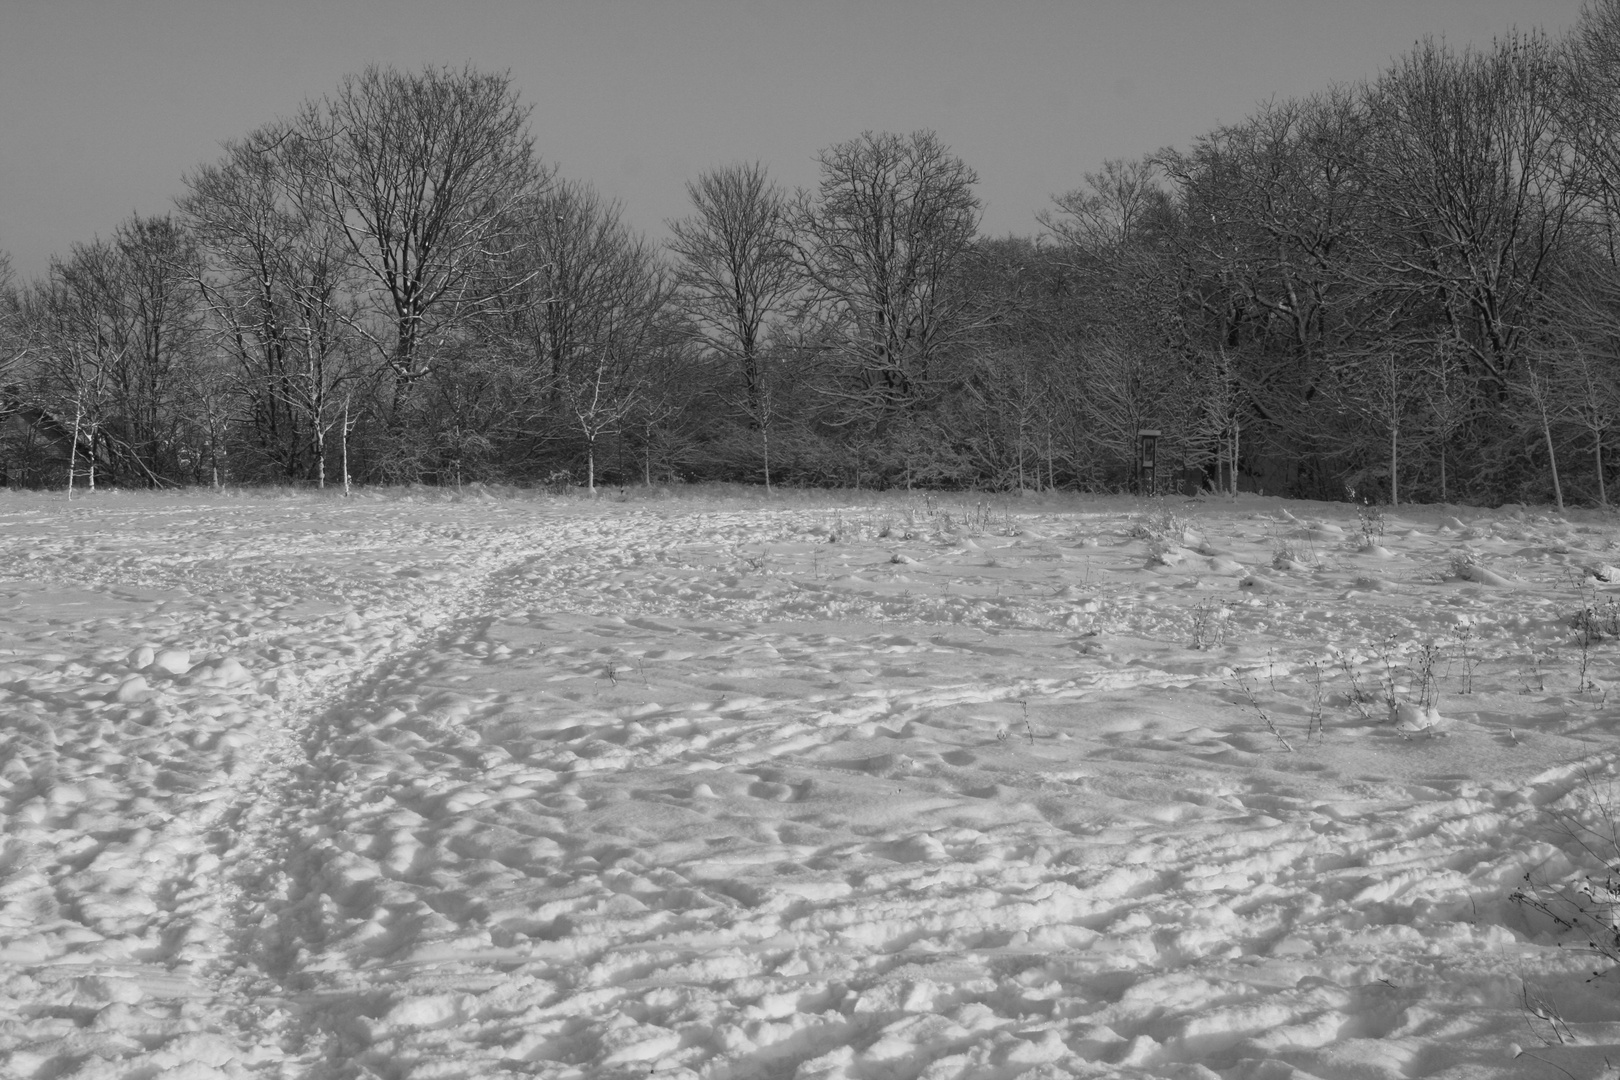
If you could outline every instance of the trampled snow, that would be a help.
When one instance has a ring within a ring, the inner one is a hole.
[[[1611,1076],[1620,1060],[1620,994],[1579,935],[1508,899],[1528,875],[1548,888],[1604,873],[1603,855],[1560,826],[1605,823],[1616,779],[1619,644],[1574,641],[1569,617],[1620,589],[1620,526],[1597,514],[1401,507],[1367,543],[1352,507],[1267,500],[974,499],[855,495],[606,499],[100,494],[68,503],[59,495],[0,495],[0,1075],[19,1078],[664,1077],[895,1080],[1082,1076],[1244,1080]]]

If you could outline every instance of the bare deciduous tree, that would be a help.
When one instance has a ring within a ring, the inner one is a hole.
[[[765,389],[759,368],[767,321],[784,307],[797,282],[786,200],[759,163],[734,165],[709,171],[686,186],[695,214],[667,223],[672,235],[667,247],[676,257],[673,280],[680,301],[704,347],[734,366],[742,380],[741,397],[751,413],[757,413]]]
[[[599,440],[620,430],[643,396],[646,366],[671,347],[667,313],[669,281],[652,245],[623,226],[619,204],[603,200],[588,184],[561,183],[539,201],[537,213],[527,222],[529,267],[514,323],[529,342],[535,362],[534,376],[544,388],[546,398],[566,416],[568,425],[584,439],[588,486],[594,491]]]
[[[1560,77],[1555,49],[1543,36],[1511,35],[1482,51],[1454,52],[1432,39],[1421,42],[1368,90],[1366,107],[1375,137],[1366,161],[1380,213],[1363,254],[1378,277],[1437,307],[1442,323],[1434,332],[1455,342],[1485,377],[1504,390],[1512,378],[1525,338],[1531,331],[1558,248],[1579,204],[1575,189],[1567,182],[1571,155],[1559,119]]]
[[[529,109],[520,105],[508,75],[430,67],[414,75],[374,65],[344,81],[335,97],[305,107],[295,126],[296,137],[304,141],[354,261],[375,290],[388,331],[373,337],[378,351],[404,389],[425,373],[434,360],[432,348],[455,324],[494,300],[489,290],[505,279],[486,272],[491,263],[513,258],[512,242],[523,235],[510,227],[513,220],[529,212],[548,175],[536,162],[527,123]]]
[[[343,384],[360,376],[353,328],[359,317],[343,234],[324,211],[322,189],[306,143],[293,138],[285,125],[275,124],[226,145],[223,158],[186,176],[187,192],[178,202],[205,251],[205,272],[200,279],[220,351],[233,360],[241,413],[256,435],[257,448],[289,479],[312,477],[323,488],[328,474],[328,436],[339,421]]]
[[[972,191],[978,177],[929,130],[906,136],[868,133],[820,152],[821,180],[814,195],[801,191],[795,206],[800,262],[814,299],[830,308],[844,331],[853,359],[855,390],[845,396],[855,416],[874,420],[913,409],[929,391],[933,365],[942,350],[965,334],[968,297],[958,286],[957,273],[970,251],[979,220],[980,203]]]

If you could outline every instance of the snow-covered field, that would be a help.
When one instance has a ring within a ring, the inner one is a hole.
[[[1598,642],[1583,686],[1568,616],[1620,586],[1620,527],[1596,515],[1403,507],[1366,551],[1353,507],[1265,500],[1023,499],[986,512],[969,497],[817,496],[602,500],[403,494],[341,498],[105,494],[68,503],[59,495],[0,495],[0,1075],[19,1078],[418,1077],[987,1078],[1097,1076],[1249,1079],[1605,1076],[1620,1062],[1620,998],[1581,943],[1508,899],[1527,872],[1556,883],[1602,869],[1556,823],[1603,820],[1620,703],[1606,701],[1620,646]],[[1432,643],[1438,707],[1424,711],[1421,648]]]

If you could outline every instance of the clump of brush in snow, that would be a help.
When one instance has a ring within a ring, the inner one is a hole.
[[[1359,530],[1362,538],[1361,547],[1368,550],[1380,543],[1386,531],[1386,522],[1382,507],[1367,502],[1357,506]]]
[[[1211,598],[1201,602],[1193,610],[1191,616],[1191,647],[1200,650],[1215,648],[1224,644],[1230,627],[1230,607],[1225,601]]]
[[[1620,638],[1620,606],[1612,596],[1599,598],[1595,591],[1587,591],[1583,593],[1581,607],[1569,616],[1568,623],[1579,643],[1589,645]]]
[[[1381,655],[1385,670],[1384,690],[1389,719],[1402,732],[1434,732],[1446,723],[1439,713],[1439,666],[1445,655],[1443,648],[1435,641],[1422,642],[1402,648],[1392,637],[1385,640]]]
[[[1128,530],[1131,537],[1139,539],[1180,542],[1184,538],[1187,528],[1187,522],[1167,506],[1160,498],[1152,503],[1152,510],[1133,516]]]
[[[1473,692],[1473,680],[1480,658],[1477,650],[1473,647],[1474,643],[1475,628],[1473,622],[1463,622],[1455,636],[1461,659],[1460,689],[1462,694],[1470,696]]]
[[[1316,565],[1317,561],[1312,553],[1290,539],[1280,538],[1275,541],[1271,563],[1273,568],[1280,571],[1309,568]]]
[[[1598,775],[1586,770],[1579,785],[1566,796],[1545,808],[1550,834],[1575,870],[1560,880],[1538,878],[1534,871],[1525,873],[1521,885],[1508,896],[1512,903],[1548,918],[1559,933],[1581,935],[1590,953],[1608,963],[1607,969],[1592,972],[1595,978],[1620,965],[1620,796],[1612,775]]]
[[[1572,640],[1578,651],[1578,691],[1584,693],[1597,690],[1598,686],[1591,676],[1595,647],[1605,641],[1620,639],[1620,606],[1612,596],[1600,597],[1594,588],[1581,588],[1580,593],[1580,607],[1567,618]]]

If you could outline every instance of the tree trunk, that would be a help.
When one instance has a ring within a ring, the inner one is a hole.
[[[1549,462],[1554,486],[1556,507],[1561,514],[1564,510],[1564,503],[1550,428],[1550,421],[1544,408],[1541,412],[1544,439],[1549,455]]]
[[[1234,415],[1231,431],[1228,465],[1231,497],[1235,499],[1238,494],[1238,468],[1240,448],[1240,423]]]
[[[73,495],[77,456],[82,414],[82,406],[76,402],[74,425],[70,450],[70,464],[67,493],[67,500],[71,502]]]
[[[345,400],[341,438],[342,473],[343,478],[344,494],[347,499],[351,494],[351,487],[347,438],[350,429],[349,410],[349,401]]]
[[[1602,448],[1602,439],[1601,432],[1594,432],[1594,453],[1600,501],[1600,505],[1603,509],[1607,509],[1606,489],[1603,467]]]
[[[325,484],[325,438],[326,430],[319,421],[319,416],[315,427],[315,452],[318,489],[324,490]]]
[[[1389,469],[1390,481],[1390,504],[1392,508],[1398,506],[1398,440],[1399,427],[1392,419],[1390,430],[1390,465]]]
[[[1020,415],[1017,438],[1016,449],[1018,480],[1018,489],[1020,494],[1024,493],[1026,485],[1025,480],[1024,428],[1023,419]]]
[[[772,487],[770,471],[769,443],[768,428],[762,426],[761,431],[762,438],[764,478],[767,495],[772,494]]]

